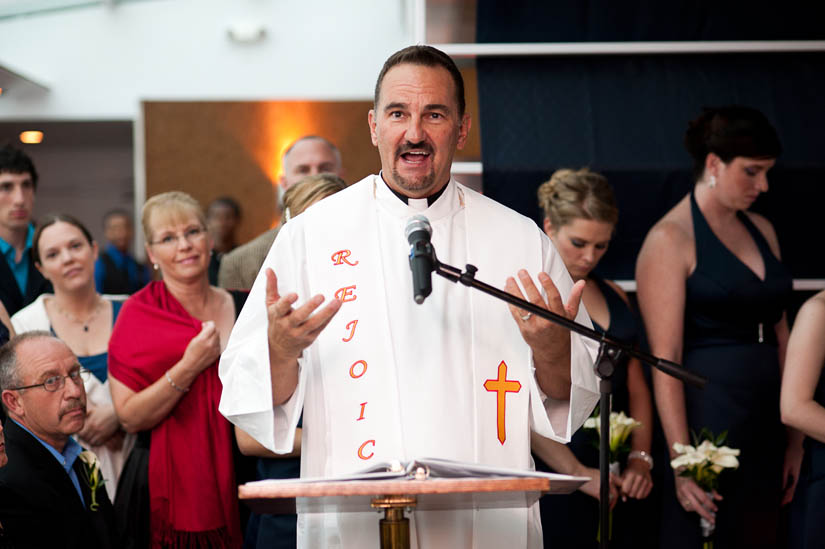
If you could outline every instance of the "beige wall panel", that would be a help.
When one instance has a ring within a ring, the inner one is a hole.
[[[239,233],[239,241],[244,242],[277,223],[275,186],[281,173],[281,155],[291,142],[303,135],[311,134],[323,136],[336,144],[342,153],[346,182],[352,183],[371,173],[377,173],[380,163],[377,152],[371,144],[366,117],[372,102],[328,102],[274,101],[270,102],[145,102],[144,108],[146,155],[146,197],[169,190],[182,190],[191,194],[205,206],[213,199],[223,195],[232,196],[242,204],[244,218]]]

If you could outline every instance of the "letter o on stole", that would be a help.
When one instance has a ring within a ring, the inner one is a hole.
[[[355,379],[359,378],[363,376],[367,370],[367,363],[363,360],[357,360],[350,368],[349,373],[351,377]],[[360,373],[356,373],[356,367],[361,364]]]

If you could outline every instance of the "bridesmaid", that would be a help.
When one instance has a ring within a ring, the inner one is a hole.
[[[791,547],[802,549],[821,547],[825,540],[825,523],[822,519],[822,514],[825,509],[825,378],[822,373],[825,354],[825,290],[808,300],[799,311],[789,340],[785,369],[783,374],[780,403],[783,423],[806,434],[805,453],[796,494],[791,512]]]
[[[653,373],[655,398],[671,459],[673,443],[691,443],[689,432],[707,427],[716,434],[728,430],[728,445],[741,450],[739,469],[723,473],[719,492],[707,494],[689,478],[668,474],[664,483],[661,548],[698,547],[701,542],[698,515],[715,524],[715,547],[776,547],[780,503],[790,500],[802,456],[799,433],[784,433],[779,416],[779,386],[788,333],[785,311],[792,288],[791,275],[781,262],[777,236],[769,220],[747,210],[760,194],[768,190],[768,173],[782,150],[776,132],[766,118],[757,110],[737,106],[707,109],[689,125],[684,142],[694,161],[695,188],[650,229],[638,258],[636,274],[640,307],[653,354],[679,363],[710,380],[701,391],[658,371]]]
[[[604,176],[585,169],[577,170],[561,169],[538,189],[539,203],[545,212],[544,229],[560,254],[573,280],[587,280],[582,299],[596,330],[606,333],[615,339],[635,344],[640,341],[639,319],[629,306],[628,297],[614,282],[602,279],[592,272],[606,251],[619,216],[612,190]],[[622,500],[614,511],[612,547],[645,547],[645,538],[651,531],[644,521],[651,511],[638,501],[646,499],[652,488],[651,434],[653,421],[651,395],[638,359],[630,359],[619,365],[613,379],[612,410],[624,412],[643,424],[632,433],[631,450],[621,476],[611,476],[611,505],[615,506],[620,495]],[[531,441],[532,451],[539,460],[537,468],[546,470],[545,464],[557,472],[591,477],[591,481],[569,496],[549,496],[541,499],[542,523],[547,526],[544,535],[545,547],[597,547],[599,485],[598,452],[592,441],[593,434],[579,429],[567,446],[534,434]]]

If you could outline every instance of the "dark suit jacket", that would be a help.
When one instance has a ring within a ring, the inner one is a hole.
[[[52,284],[46,280],[35,267],[30,252],[25,252],[25,260],[29,262],[29,268],[26,289],[26,296],[22,295],[13,273],[4,257],[0,257],[0,299],[5,307],[10,316],[14,314],[19,310],[33,301],[40,295],[47,292],[52,292]]]
[[[91,494],[83,472],[83,464],[78,458],[73,465],[85,500],[85,508],[65,470],[41,443],[11,420],[6,420],[5,425],[6,452],[8,456],[8,464],[0,470],[0,522],[3,528],[0,547],[104,549],[116,547],[113,509],[103,485],[97,491],[97,501],[101,506],[95,511],[89,510]]]

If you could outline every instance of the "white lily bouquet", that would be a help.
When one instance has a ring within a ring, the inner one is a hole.
[[[628,440],[632,431],[641,426],[642,424],[626,414],[622,412],[611,412],[609,418],[609,464],[610,474],[621,475],[620,460],[625,454],[630,453],[630,446]],[[595,431],[596,437],[595,445],[599,449],[601,440],[600,435],[601,420],[598,408],[593,415],[585,421],[583,428]],[[609,513],[608,534],[608,539],[612,539],[612,507]],[[600,541],[600,527],[596,540]]]
[[[630,447],[628,440],[632,431],[641,426],[643,424],[628,416],[623,412],[610,412],[609,449],[609,460],[611,464],[618,463],[622,456],[630,452]],[[583,427],[586,429],[591,429],[595,430],[597,437],[597,441],[600,440],[600,415],[594,415],[586,420]]]
[[[90,489],[91,495],[91,502],[88,508],[92,511],[97,511],[100,505],[97,501],[97,490],[105,483],[100,468],[100,463],[96,454],[88,450],[85,450],[80,453],[79,458],[84,464],[85,479]]]
[[[691,478],[696,484],[709,494],[718,488],[719,476],[724,469],[736,469],[739,464],[737,457],[740,453],[740,449],[733,449],[723,445],[727,435],[727,430],[715,437],[708,429],[703,428],[699,435],[692,433],[694,445],[685,445],[674,442],[673,449],[679,455],[671,461],[671,465],[679,476]],[[700,517],[700,524],[704,540],[703,549],[713,549],[713,543],[711,539],[715,526],[705,519]]]

